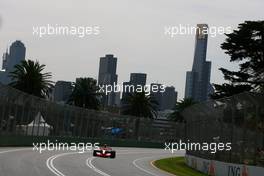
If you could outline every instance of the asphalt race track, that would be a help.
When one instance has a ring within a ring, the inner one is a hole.
[[[98,158],[93,158],[91,151],[85,153],[81,153],[69,151],[44,151],[40,154],[39,152],[33,150],[33,148],[0,148],[0,176],[166,176],[170,175],[152,166],[151,161],[158,159],[167,157],[180,156],[184,155],[183,151],[172,154],[167,151],[160,149],[126,148],[113,148],[116,152],[116,159]]]

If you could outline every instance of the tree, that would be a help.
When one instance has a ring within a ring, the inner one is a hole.
[[[97,85],[96,86],[97,81],[95,79],[91,78],[78,78],[75,84],[74,85],[74,89],[71,95],[68,103],[71,104],[75,104],[73,105],[89,109],[93,109],[98,110],[100,106],[100,105],[98,97],[100,94],[96,92],[99,90],[99,89]]]
[[[197,103],[194,101],[192,100],[194,99],[188,98],[184,98],[186,99],[181,100],[178,102],[177,102],[173,113],[169,115],[169,119],[170,119],[177,122],[185,122],[185,120],[181,113],[187,108]]]
[[[252,90],[252,86],[247,84],[235,85],[237,84],[229,84],[225,83],[221,85],[215,84],[213,84],[216,91],[215,93],[210,96],[214,99],[218,99],[226,97],[229,97],[233,95],[238,94],[242,92],[248,91]]]
[[[227,38],[225,42],[220,46],[230,57],[230,62],[235,62],[239,63],[239,71],[231,71],[227,69],[223,68],[218,69],[224,74],[224,79],[229,82],[222,85],[214,84],[214,87],[216,91],[212,96],[212,98],[216,99],[234,95],[246,91],[263,91],[264,83],[264,21],[247,21],[239,25],[237,30],[232,31],[234,33],[226,34]]]
[[[34,95],[38,97],[44,98],[49,96],[53,86],[53,82],[50,80],[52,76],[50,72],[42,73],[46,65],[41,64],[37,61],[27,60],[29,61],[23,61],[19,64],[14,66],[14,71],[9,73],[10,78],[11,76],[11,81],[10,85],[13,87],[26,93]]]
[[[139,92],[131,93],[126,96],[124,100],[124,107],[123,114],[128,115],[136,116],[139,117],[143,117],[152,119],[157,117],[157,110],[158,104],[157,102],[152,96],[148,95],[143,91],[144,92]]]

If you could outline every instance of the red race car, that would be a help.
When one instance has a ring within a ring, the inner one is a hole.
[[[99,150],[94,150],[93,152],[93,156],[96,157],[112,158],[115,158],[116,157],[116,153],[113,149],[112,151],[112,148],[108,147],[105,145],[104,146],[99,148]]]

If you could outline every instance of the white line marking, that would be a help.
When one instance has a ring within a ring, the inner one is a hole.
[[[55,155],[54,155],[50,157],[46,160],[46,164],[47,168],[57,176],[66,176],[54,166],[54,160],[60,157],[73,154],[82,154],[84,153],[74,152],[66,152],[68,153],[63,153]],[[98,169],[92,164],[92,160],[95,158],[93,157],[86,159],[86,165],[93,170],[98,173],[104,176],[112,176]],[[19,151],[32,150],[31,148],[25,148],[21,149],[16,149],[4,151],[0,151],[0,154],[8,153],[13,152]],[[140,158],[138,159],[133,161],[133,164],[138,168],[143,171],[148,173],[154,176],[158,176],[136,165],[136,163],[134,163],[138,160],[143,159],[145,158]],[[130,152],[124,153],[118,153],[121,154],[134,154],[143,153],[152,154],[148,152],[146,152],[130,151]],[[123,151],[128,151],[130,150],[120,150]],[[153,154],[156,154],[154,151]],[[148,158],[152,158],[150,157],[145,157]],[[86,153],[88,152],[83,152]]]
[[[64,156],[72,154],[83,154],[88,152],[81,153],[77,152],[66,152],[68,153],[63,153],[51,156],[51,157],[47,159],[46,164],[46,165],[50,171],[54,173],[57,176],[66,176],[54,166],[54,160],[62,156]],[[86,165],[94,171],[99,174],[105,176],[112,176],[102,171],[97,168],[92,164],[92,160],[96,159],[93,157],[91,157],[86,160]],[[130,152],[124,153],[119,153],[119,155],[122,154],[136,154],[141,153],[152,154],[157,154],[156,152],[152,152],[150,153],[146,151],[147,152],[130,151]],[[120,150],[123,151],[128,151],[130,150]],[[157,176],[159,175],[155,175],[153,176]],[[141,157],[140,159],[142,159]],[[151,175],[153,175],[152,173]]]
[[[91,157],[86,160],[86,165],[94,171],[104,176],[112,176],[98,169],[92,164],[92,159],[93,161],[94,157]]]
[[[46,164],[46,165],[51,172],[52,172],[57,176],[66,176],[53,165],[55,164],[53,164],[55,159],[60,157],[63,156],[73,154],[82,154],[84,153],[74,152],[66,152],[68,153],[63,153],[55,155],[52,156],[47,159]],[[109,175],[103,175],[106,176],[111,176]],[[128,150],[124,150],[122,151],[126,151]],[[103,173],[102,170],[101,173]],[[83,152],[86,153],[88,152]],[[94,168],[96,169],[95,166]],[[100,170],[96,170],[98,171]],[[98,173],[100,172],[96,172]],[[104,174],[106,174],[105,172]]]
[[[54,155],[50,157],[46,160],[46,165],[50,171],[54,173],[57,176],[66,176],[54,166],[54,160],[60,157],[73,154],[80,154],[89,153],[87,152],[82,153],[78,152],[66,152],[68,153],[63,153],[55,155]]]
[[[104,176],[112,176],[106,173],[101,170],[100,170],[93,165],[92,162],[95,158],[96,157],[91,157],[86,160],[86,165],[94,171]],[[134,151],[136,152],[131,151],[131,152],[122,153],[118,153],[118,155],[128,154],[132,154],[145,153],[150,154],[154,153],[152,154],[158,154],[155,152],[150,153],[148,152],[138,152]],[[138,167],[133,163],[138,169],[143,170],[143,171],[148,173],[154,176],[159,176],[157,175],[156,175],[150,172],[139,167]],[[148,158],[152,158],[153,156],[151,157],[145,157]],[[141,159],[145,159],[143,158],[138,158]]]
[[[158,175],[157,175],[143,168],[136,164],[137,161],[143,160],[149,158],[153,158],[153,156],[151,157],[147,157],[139,158],[135,160],[132,162],[135,167],[144,172],[154,176],[160,176]]]
[[[46,162],[46,165],[50,171],[54,173],[55,175],[60,176],[65,176],[65,175],[61,173],[61,172],[57,170],[53,164],[53,160],[57,157],[58,157],[58,155],[54,155],[54,156],[49,157]]]

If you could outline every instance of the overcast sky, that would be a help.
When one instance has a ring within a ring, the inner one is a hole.
[[[198,23],[206,23],[210,26],[219,26],[236,28],[238,24],[246,20],[263,20],[264,14],[264,0],[187,0],[183,1],[177,0],[36,0],[0,0],[0,53],[1,55],[14,40],[22,40],[27,49],[26,59],[38,60],[42,63],[47,65],[46,70],[52,72],[54,81],[61,80],[74,81],[76,77],[92,77],[97,79],[99,64],[99,58],[107,54],[114,54],[118,59],[118,64],[117,73],[119,77],[118,82],[128,81],[130,72],[142,72],[147,73],[147,83],[155,82],[162,83],[169,86],[175,86],[180,98],[184,97],[185,79],[186,71],[191,70],[194,51],[194,35],[179,35],[173,38],[164,35],[164,26],[190,25],[194,26]],[[88,36],[81,38],[74,36],[51,36],[40,38],[33,34],[33,26],[42,26],[49,24],[53,25],[82,26],[100,26],[100,34],[96,36]],[[220,49],[220,45],[225,39],[225,35],[218,35],[216,38],[209,37],[207,59],[212,61],[211,82],[215,83],[219,83],[223,82],[222,74],[218,70],[219,67],[234,68],[228,61],[228,56]]]

